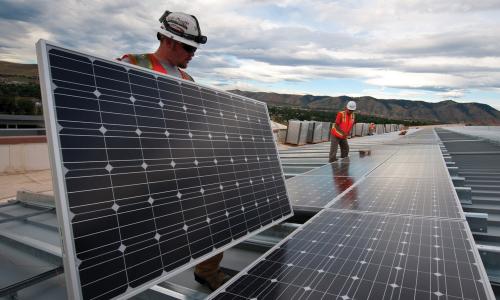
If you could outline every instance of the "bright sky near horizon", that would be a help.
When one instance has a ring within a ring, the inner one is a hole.
[[[123,0],[108,1],[100,0],[0,0],[0,60],[24,63],[36,63],[34,42],[43,38],[71,48],[110,58],[116,58],[125,53],[142,53],[154,51],[158,45],[154,31],[159,25],[158,19],[165,9],[195,14],[199,20],[203,34],[208,36],[208,42],[199,49],[187,70],[198,81],[226,89],[337,96],[371,96],[383,99],[404,99],[436,102],[447,99],[463,102],[475,102],[486,103],[500,110],[500,0],[406,0],[338,0],[281,1],[275,0],[195,0],[191,1]]]

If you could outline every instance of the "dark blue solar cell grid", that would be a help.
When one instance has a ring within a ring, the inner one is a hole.
[[[238,239],[292,214],[265,104],[205,87],[116,63],[86,56],[50,46],[48,57],[52,88],[49,92],[54,101],[57,133],[65,186],[71,224],[74,246],[83,299],[105,299],[118,296],[181,267],[204,255],[214,252]]]
[[[363,214],[344,211],[324,210],[321,214],[252,267],[225,289],[214,295],[213,299],[359,299],[488,299],[486,292],[487,278],[483,278],[472,250],[473,244],[467,234],[466,221],[456,220],[431,219],[391,215]]]
[[[287,188],[291,203],[295,207],[305,206],[309,207],[324,208],[328,203],[355,183],[355,178],[343,176],[339,177],[323,176],[296,176],[286,181]]]
[[[414,178],[382,178],[368,177],[331,205],[331,208],[373,212],[401,214],[436,217],[451,218],[462,218],[460,204],[456,201],[453,189],[448,179],[441,180]]]

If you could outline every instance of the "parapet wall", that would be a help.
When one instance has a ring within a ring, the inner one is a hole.
[[[36,171],[50,169],[48,152],[48,148],[45,136],[24,136],[20,137],[0,137],[0,174],[4,174],[21,173],[31,171]]]

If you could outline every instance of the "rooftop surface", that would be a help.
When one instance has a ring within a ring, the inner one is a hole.
[[[498,211],[500,172],[496,165],[496,155],[500,155],[500,146],[494,143],[500,132],[490,128],[464,128],[437,129],[437,134],[411,135],[419,130],[411,130],[409,135],[402,137],[395,133],[350,139],[351,152],[349,159],[332,165],[327,165],[330,143],[322,143],[296,147],[280,145],[280,154],[289,192],[296,216],[285,223],[269,230],[225,252],[222,266],[232,274],[245,269],[299,226],[327,206],[337,209],[350,209],[353,202],[337,202],[340,196],[352,194],[351,187],[361,180],[366,181],[369,185],[357,191],[357,196],[372,193],[369,188],[383,181],[387,194],[394,190],[394,184],[404,187],[417,180],[417,186],[423,187],[431,185],[439,180],[427,180],[415,177],[449,176],[444,168],[427,174],[428,167],[420,170],[415,165],[435,160],[427,154],[436,150],[440,138],[459,171],[459,175],[465,177],[465,186],[472,189],[472,204],[462,206],[464,212],[487,212],[487,231],[473,233],[490,279],[495,287],[497,281],[498,263],[497,248],[500,244],[500,235],[497,228],[500,223]],[[35,278],[34,284],[17,292],[18,299],[66,299],[64,277],[61,273],[61,253],[57,221],[50,196],[52,188],[50,170],[21,174],[3,175],[0,179],[0,231],[0,262],[2,273],[0,287],[15,286],[24,280]],[[137,299],[165,299],[165,293],[175,298],[201,299],[207,297],[210,292],[192,280],[192,270],[188,270],[135,297]],[[453,195],[454,191],[445,189],[439,183],[434,189],[439,189],[443,195]],[[326,203],[314,202],[313,191],[319,191],[318,198],[331,200]],[[379,166],[391,157],[389,170]],[[449,215],[444,208],[438,217],[461,217]],[[398,205],[398,213],[413,208]],[[360,155],[360,151],[372,150],[369,156]],[[35,193],[16,193],[19,189]],[[329,184],[322,186],[321,179]],[[459,131],[459,136],[449,130]],[[300,195],[305,192],[307,197]]]

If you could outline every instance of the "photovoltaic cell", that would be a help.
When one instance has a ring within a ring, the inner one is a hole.
[[[336,197],[353,185],[356,181],[356,178],[344,176],[339,177],[327,176],[296,176],[286,181],[287,189],[290,199],[290,200],[295,210],[301,207],[308,207],[323,208]]]
[[[387,162],[392,163],[442,163],[442,158],[441,151],[437,147],[433,149],[402,149],[389,159]]]
[[[473,248],[473,242],[467,232],[467,224],[464,220],[433,219],[404,216],[372,214],[363,214],[345,211],[324,210],[307,224],[250,268],[232,284],[210,299],[389,299],[493,299],[487,278],[479,267],[477,253]]]
[[[382,165],[376,169],[367,176],[371,177],[384,177],[407,178],[438,178],[445,179],[449,177],[448,172],[441,160],[439,164],[431,162],[421,163],[392,163],[388,162]]]
[[[70,51],[41,41],[37,44],[46,116],[51,144],[56,196],[66,252],[65,271],[69,279],[70,298],[103,299],[133,294],[189,265],[193,265],[250,234],[258,232],[291,215],[291,210],[266,107],[264,103],[166,76],[147,70]]]
[[[460,204],[455,199],[451,184],[448,179],[437,180],[433,179],[411,178],[373,178],[369,177],[352,189],[340,199],[331,205],[332,208],[362,211],[413,215],[424,216],[448,218],[457,218],[462,219]]]
[[[355,177],[359,178],[366,174],[381,163],[377,161],[373,160],[368,160],[349,162],[349,160],[343,160],[341,161],[328,164],[321,167],[313,170],[302,175],[305,176],[314,176],[321,175],[319,176],[340,177]]]
[[[306,173],[294,177],[287,180],[287,188],[291,202],[295,210],[301,211],[313,208],[321,209],[325,207],[336,197],[357,182],[361,178],[383,162],[388,156],[367,156],[362,158],[358,157],[352,159],[349,158],[323,166]]]
[[[399,139],[389,142],[391,144],[396,144],[405,145],[403,144],[412,145],[416,145],[414,144],[423,145],[434,145],[438,143],[439,139],[437,135],[432,131],[427,130],[429,129],[423,129],[416,132],[403,136]]]

